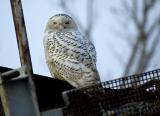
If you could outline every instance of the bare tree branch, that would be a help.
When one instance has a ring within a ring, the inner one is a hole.
[[[154,6],[156,4],[156,0],[143,0],[143,5],[144,3],[143,10],[143,16],[142,25],[144,25],[145,26],[148,21],[148,16],[151,10]]]
[[[125,70],[123,75],[125,76],[129,74],[129,70],[130,71],[132,66],[134,62],[134,60],[136,56],[136,52],[138,51],[139,46],[139,42],[140,40],[138,36],[136,40],[136,41],[133,47],[132,46],[132,51],[127,64],[125,67]]]
[[[155,6],[158,1],[159,0],[146,0],[146,4],[148,8],[153,8],[154,6],[154,4]]]
[[[115,35],[118,35],[118,38],[122,40],[127,43],[128,47],[132,47],[134,45],[134,43],[130,33],[127,33],[125,32],[125,33],[122,33],[122,31],[119,31],[119,30],[113,30],[113,31]],[[125,26],[124,26],[125,27]],[[124,29],[125,29],[125,28]]]
[[[121,4],[122,2],[122,7],[127,11],[131,10],[130,9],[130,8],[127,1],[126,0],[122,0]]]
[[[156,51],[156,48],[160,46],[158,46],[160,43],[160,27],[159,30],[156,37],[155,38],[152,44],[150,51],[147,52],[145,56],[146,59],[145,62],[148,62],[144,64],[144,70],[147,68],[150,63],[150,62],[152,59]],[[160,24],[158,25],[160,26]]]
[[[147,37],[150,37],[152,35],[156,28],[157,27],[160,25],[159,22],[160,24],[160,14],[159,17],[156,19],[147,32]]]
[[[137,4],[137,0],[132,0],[133,7],[131,9],[131,16],[133,20],[133,22],[134,22],[136,27],[139,28],[140,24],[140,21],[138,19],[138,13],[137,9],[138,11]]]
[[[93,24],[93,18],[94,20],[93,15],[94,15],[93,12],[94,11],[93,6],[94,1],[92,0],[88,0],[87,3],[87,27],[85,31],[87,37],[90,38],[91,38],[91,33],[94,25]]]
[[[120,64],[122,67],[125,63],[125,62],[122,56],[119,52],[116,52],[118,51],[114,49],[113,45],[111,45],[110,48],[110,50],[113,56]]]
[[[139,60],[137,66],[138,67],[135,72],[138,73],[140,73],[144,71],[145,57],[146,51],[146,47],[147,41],[144,41],[142,44],[141,52]]]
[[[86,13],[87,13],[86,25],[87,25],[86,29],[85,29],[80,21],[81,20],[79,20],[75,17],[77,17],[73,11],[71,11],[67,5],[67,4],[66,0],[60,0],[60,5],[64,10],[65,11],[72,15],[75,19],[76,18],[77,22],[79,25],[80,30],[87,36],[87,38],[91,40],[92,42],[92,36],[91,38],[92,31],[94,27],[95,23],[94,20],[93,16],[94,18],[94,9],[93,4],[94,6],[94,0],[88,0],[87,3],[87,9]]]
[[[60,0],[60,5],[64,10],[65,11],[69,14],[73,16],[76,20],[79,25],[78,25],[80,29],[80,30],[84,31],[85,30],[82,24],[76,17],[77,17],[69,8],[66,3],[66,0]]]

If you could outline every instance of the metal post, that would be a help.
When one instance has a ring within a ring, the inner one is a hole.
[[[0,72],[0,97],[4,111],[5,116],[11,116],[10,112],[9,105],[6,93],[4,83],[3,85],[3,80]]]
[[[29,49],[27,35],[26,31],[24,18],[23,14],[22,3],[21,5],[21,0],[10,0],[11,4],[12,11],[13,17],[15,28],[17,39],[18,46],[19,50],[20,59],[21,63],[22,66],[26,66],[26,72],[29,78],[29,84],[32,96],[32,99],[33,101],[36,114],[36,116],[40,116],[40,114],[38,106],[36,94],[34,84],[32,78],[33,78],[33,74],[31,60]]]

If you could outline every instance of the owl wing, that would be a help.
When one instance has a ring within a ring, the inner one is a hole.
[[[97,60],[96,55],[96,51],[95,47],[91,41],[87,38],[83,36],[84,44],[86,48],[86,51],[89,55],[91,59],[92,60],[90,64],[92,68],[92,70],[96,73],[98,81],[100,82],[100,79],[99,74],[97,70],[96,64]]]
[[[92,67],[96,68],[96,51],[94,46],[90,40],[81,35],[81,33],[77,32],[78,33],[71,32],[66,33],[64,36],[66,39],[66,40],[70,40],[70,42],[69,46],[73,46],[69,48],[71,49],[69,50],[73,51],[73,54],[68,54],[68,56],[75,54],[76,56],[76,60],[77,60],[82,63],[84,63],[87,67],[87,63],[89,66],[89,64],[93,66]]]
[[[90,40],[83,36],[84,44],[87,49],[86,49],[92,60],[92,62],[96,64],[97,59],[96,58],[96,51],[95,47],[91,41]]]
[[[95,83],[100,82],[100,78],[96,67],[96,51],[94,46],[90,40],[81,35],[81,33],[77,32],[79,33],[68,33],[65,37],[72,39],[78,42],[73,43],[75,44],[74,50],[75,48],[75,52],[76,50],[78,51],[74,54],[77,54],[78,58],[75,59],[78,61],[79,61],[82,69],[83,74],[85,75],[85,73],[87,73],[92,77],[95,82]],[[78,55],[79,54],[81,55]],[[79,58],[81,59],[78,59]]]

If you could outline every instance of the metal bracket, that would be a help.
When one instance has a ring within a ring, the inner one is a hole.
[[[1,79],[0,84],[4,83],[10,80],[14,80],[22,78],[27,78],[26,70],[26,66],[22,66],[22,67],[17,69],[5,72],[1,74]]]

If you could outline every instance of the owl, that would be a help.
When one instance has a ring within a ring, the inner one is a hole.
[[[45,52],[46,61],[48,65],[52,77],[62,80],[64,80],[71,84],[73,86],[77,88],[85,87],[99,83],[100,83],[100,79],[96,66],[96,53],[94,45],[92,44],[90,40],[82,35],[79,30],[77,25],[73,19],[73,18],[66,14],[57,14],[50,18],[48,22],[47,23],[44,34],[44,38],[43,40]]]

